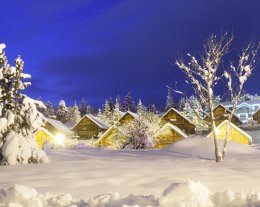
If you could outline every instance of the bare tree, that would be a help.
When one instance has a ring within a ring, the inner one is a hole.
[[[187,64],[181,59],[177,60],[176,63],[179,68],[187,74],[188,80],[194,87],[195,92],[198,96],[200,100],[209,110],[209,115],[211,119],[211,125],[213,132],[215,151],[215,158],[216,162],[220,162],[222,160],[218,144],[216,129],[215,119],[213,111],[214,107],[213,101],[214,95],[214,88],[221,77],[216,73],[219,71],[223,56],[227,53],[233,39],[233,36],[229,37],[226,33],[219,38],[214,34],[209,36],[209,37],[204,45],[204,52],[201,56],[199,61],[192,55],[188,54],[190,60],[189,60]]]
[[[236,110],[238,102],[240,98],[243,91],[243,88],[245,83],[252,74],[252,72],[256,66],[258,54],[260,47],[260,43],[257,44],[250,42],[246,48],[246,49],[242,50],[237,66],[235,66],[232,62],[230,65],[229,71],[224,71],[224,76],[227,80],[227,86],[229,91],[230,99],[232,103],[233,107],[229,116],[225,134],[225,137],[223,145],[222,155],[222,159],[224,160],[226,153],[228,135],[232,118]]]

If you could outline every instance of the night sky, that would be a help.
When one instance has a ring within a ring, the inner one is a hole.
[[[88,103],[98,107],[103,103],[105,99],[119,94],[123,100],[129,90],[136,101],[141,98],[144,104],[155,103],[160,107],[164,105],[167,93],[166,84],[177,90],[183,90],[189,93],[191,89],[184,83],[185,76],[176,66],[172,64],[177,57],[183,56],[189,52],[199,54],[203,41],[212,33],[230,32],[234,34],[235,38],[232,50],[236,53],[251,40],[260,40],[260,0],[254,0],[120,0],[64,0],[60,1],[48,0],[41,1],[33,0],[24,1],[1,0],[0,11],[0,41],[7,45],[6,53],[11,64],[19,53],[25,61],[25,72],[32,74],[32,86],[27,90],[27,94],[35,98],[41,96],[44,101],[50,100],[56,105],[60,99],[65,99],[68,104],[72,104],[75,100],[79,101],[84,97]],[[248,93],[260,93],[260,67],[259,65],[245,87]]]

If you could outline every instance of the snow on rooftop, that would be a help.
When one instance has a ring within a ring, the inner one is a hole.
[[[87,117],[95,123],[101,128],[104,129],[108,129],[109,128],[109,124],[106,123],[106,122],[95,116],[90,114],[86,114],[85,116]]]
[[[46,118],[47,121],[56,128],[60,131],[67,135],[72,134],[72,131],[61,122],[60,121],[48,118]]]

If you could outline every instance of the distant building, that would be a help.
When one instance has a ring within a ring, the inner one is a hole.
[[[196,128],[195,124],[184,115],[176,109],[174,108],[170,108],[168,111],[161,116],[161,120],[164,122],[173,124],[174,125],[181,129],[182,131],[188,134],[194,134],[195,132],[195,128]]]
[[[36,138],[39,148],[42,148],[45,142],[52,142],[58,144],[63,144],[63,139],[65,139],[73,136],[73,132],[69,129],[62,123],[60,121],[48,118],[46,118],[46,122],[44,126],[39,130],[36,133]]]
[[[231,113],[231,111],[223,105],[221,104],[219,104],[213,109],[213,113],[215,118],[215,122],[216,126],[220,125],[223,121],[227,120],[229,116]],[[232,118],[231,122],[236,125],[238,126],[242,124],[242,123],[239,118],[235,114]],[[211,120],[210,116],[207,116],[203,119],[208,123],[209,127],[211,124]]]
[[[237,105],[235,115],[244,123],[248,122],[248,121],[252,116],[256,112],[260,109],[260,100],[249,100],[247,101],[239,101]],[[227,109],[232,110],[233,108],[233,106],[231,102],[222,102],[221,104],[227,108]]]
[[[82,117],[82,119],[71,129],[76,132],[79,137],[83,139],[89,139],[98,137],[102,134],[107,130],[109,129],[109,125],[106,122],[95,116],[90,114],[86,114],[86,115]]]
[[[252,137],[244,131],[232,123],[230,123],[230,126],[228,134],[228,141],[239,142],[237,143],[245,144],[247,145],[252,143]],[[218,126],[216,130],[217,136],[218,139],[223,140],[225,139],[226,134],[226,130],[228,122],[229,121],[225,120]],[[207,137],[213,138],[213,132],[211,132]]]

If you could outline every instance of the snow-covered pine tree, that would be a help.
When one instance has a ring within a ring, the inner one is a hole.
[[[29,82],[25,82],[22,80],[32,77],[28,74],[23,73],[23,69],[24,63],[20,57],[20,55],[15,61],[15,67],[11,66],[7,63],[7,58],[3,50],[6,46],[4,44],[0,44],[0,115],[0,163],[14,165],[20,163],[25,164],[30,163],[45,162],[49,161],[44,151],[39,149],[36,141],[35,132],[40,129],[44,122],[43,116],[37,109],[37,107],[45,107],[43,103],[32,99],[20,92],[32,84]]]
[[[149,104],[147,107],[147,111],[149,112],[153,112],[155,115],[157,112],[157,110],[155,104]]]
[[[94,109],[91,105],[87,105],[87,114],[91,114],[94,115],[95,114],[95,110]]]
[[[166,87],[168,88],[168,92],[166,102],[165,111],[168,111],[169,109],[174,107],[174,103],[172,93],[172,89],[170,87]]]
[[[82,118],[86,113],[87,115],[87,104],[85,99],[83,97],[79,105],[79,110]]]
[[[59,103],[56,113],[56,119],[62,122],[63,123],[69,122],[68,121],[68,110],[66,106],[65,100],[60,100]]]
[[[145,108],[142,103],[141,99],[138,100],[137,109],[137,114],[139,115],[145,112]]]
[[[114,105],[112,97],[111,96],[108,100],[109,109],[111,113],[113,113],[114,107]]]
[[[120,99],[117,99],[116,97],[116,101],[113,113],[113,122],[115,123],[121,118],[120,107]]]
[[[49,118],[56,118],[55,114],[55,110],[50,100],[48,101],[47,101],[45,105],[46,107],[45,114],[44,115]]]
[[[129,91],[128,94],[127,94],[123,103],[123,105],[122,109],[124,112],[128,111],[135,112],[136,110],[133,99],[132,98],[131,94]]]
[[[79,122],[81,118],[79,109],[77,104],[76,101],[75,101],[73,106],[69,108],[68,122],[73,123],[74,123],[74,124]]]

